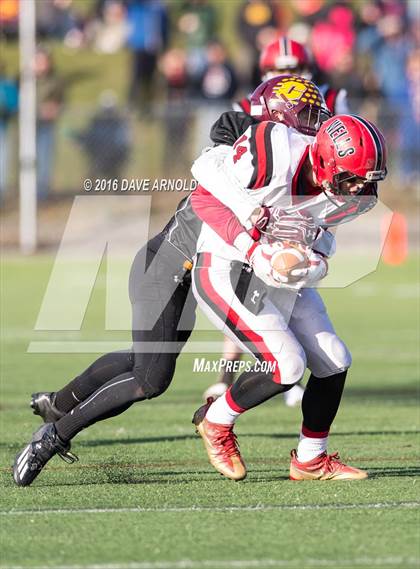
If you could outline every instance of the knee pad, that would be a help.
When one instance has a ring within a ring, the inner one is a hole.
[[[303,351],[298,353],[294,352],[281,354],[279,365],[282,385],[288,385],[292,386],[300,381],[304,374],[306,367],[306,357]]]
[[[320,350],[314,356],[316,357],[311,357],[310,368],[312,372],[315,376],[320,378],[324,377],[328,377],[347,370],[351,366],[352,360],[351,355],[343,341],[339,337],[333,334],[320,335],[318,340]]]
[[[336,363],[337,367],[337,371],[344,371],[350,368],[352,362],[352,358],[350,353],[343,341],[337,336],[334,336],[331,342],[332,359]]]

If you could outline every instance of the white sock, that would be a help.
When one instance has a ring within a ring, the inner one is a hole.
[[[307,437],[301,433],[297,450],[297,458],[299,462],[307,462],[313,459],[321,454],[327,450],[328,436],[321,438]]]
[[[206,414],[206,419],[212,423],[223,424],[233,424],[241,413],[232,409],[227,400],[227,395],[226,393],[216,399],[216,400],[209,408]]]

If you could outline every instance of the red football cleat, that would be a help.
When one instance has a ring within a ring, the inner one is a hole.
[[[298,462],[296,450],[291,450],[290,480],[358,480],[368,478],[368,472],[352,467],[348,466],[340,461],[338,453],[329,455],[325,452],[311,460],[306,462]]]
[[[233,432],[233,425],[228,425],[213,423],[204,418],[208,410],[214,399],[209,398],[206,404],[199,408],[194,414],[192,422],[196,425],[196,431],[202,438],[211,464],[223,475],[233,480],[241,480],[245,478],[247,474],[246,468],[240,454],[236,436]]]

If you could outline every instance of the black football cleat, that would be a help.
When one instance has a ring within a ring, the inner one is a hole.
[[[29,486],[40,473],[43,468],[52,457],[57,453],[65,462],[72,463],[78,460],[77,456],[69,452],[71,447],[70,442],[66,443],[59,438],[53,423],[47,423],[39,428],[33,435],[29,444],[16,456],[13,467],[13,478],[17,485],[22,486]]]
[[[30,404],[34,414],[39,416],[43,419],[45,423],[51,423],[56,421],[65,415],[65,413],[58,410],[55,404],[55,392],[39,392],[32,394]]]

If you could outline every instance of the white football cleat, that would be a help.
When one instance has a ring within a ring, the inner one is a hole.
[[[304,393],[304,389],[298,384],[291,389],[283,394],[286,406],[291,407],[297,407],[301,403]]]
[[[205,402],[210,398],[214,400],[221,396],[226,392],[229,387],[226,383],[222,382],[218,382],[214,384],[213,384],[207,388],[203,395],[203,398]]]

